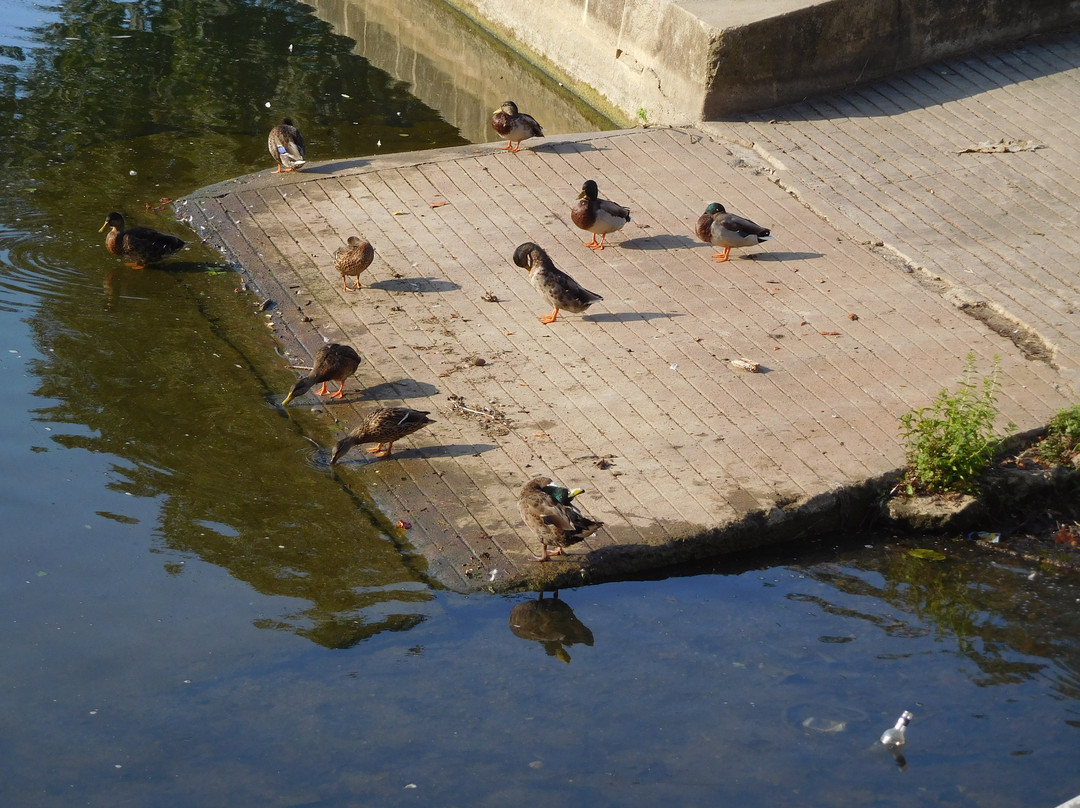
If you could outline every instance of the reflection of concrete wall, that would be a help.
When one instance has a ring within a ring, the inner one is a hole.
[[[314,6],[317,16],[334,26],[336,32],[356,41],[355,53],[367,59],[371,64],[410,85],[411,94],[437,111],[470,142],[485,142],[498,139],[490,125],[492,113],[505,99],[516,100],[521,110],[532,114],[550,134],[594,131],[612,128],[613,124],[439,0],[305,0]]]

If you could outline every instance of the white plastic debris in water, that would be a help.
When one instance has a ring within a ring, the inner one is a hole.
[[[880,742],[887,747],[894,750],[902,748],[906,742],[906,728],[913,717],[912,713],[905,710],[898,719],[895,726],[885,731],[880,738]]]

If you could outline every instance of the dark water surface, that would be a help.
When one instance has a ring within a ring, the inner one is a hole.
[[[1080,590],[1075,579],[970,555],[961,541],[937,543],[949,559],[936,563],[910,557],[886,536],[776,558],[735,561],[692,575],[563,591],[560,604],[536,606],[530,597],[462,597],[429,587],[363,490],[349,490],[317,463],[300,414],[275,406],[295,376],[220,256],[195,245],[162,269],[133,271],[105,252],[99,228],[109,210],[191,239],[162,200],[269,166],[264,133],[285,113],[298,120],[319,160],[464,143],[469,126],[417,99],[443,97],[378,69],[304,6],[285,0],[74,1],[49,6],[9,0],[0,19],[0,183],[0,466],[0,597],[3,631],[0,672],[0,806],[504,806],[513,804],[735,806],[1053,806],[1080,793]],[[586,131],[606,126],[535,73],[529,86],[547,87],[543,105],[568,109],[564,127]],[[914,712],[904,770],[875,741],[904,708]],[[490,109],[520,88],[491,71]]]

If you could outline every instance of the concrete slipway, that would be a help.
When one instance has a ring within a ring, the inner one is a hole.
[[[1080,305],[1076,272],[1080,129],[1080,37],[1066,33],[1006,51],[945,62],[849,91],[727,123],[648,128],[532,140],[516,155],[489,145],[310,164],[301,174],[272,175],[269,170],[205,189],[178,203],[181,213],[276,305],[268,311],[298,366],[326,340],[352,343],[366,358],[343,403],[327,403],[325,428],[311,437],[329,446],[363,409],[378,402],[430,410],[438,423],[396,444],[393,458],[373,461],[356,450],[337,469],[344,481],[366,485],[389,516],[411,522],[402,544],[423,558],[433,581],[461,591],[571,586],[651,572],[663,566],[842,526],[869,504],[904,461],[898,417],[956,383],[969,351],[985,373],[999,355],[1001,420],[1031,431],[1077,399]],[[538,473],[587,490],[578,502],[607,526],[564,558],[541,564],[530,560],[540,548],[517,516],[517,491]],[[527,239],[544,246],[559,266],[605,298],[587,313],[540,324],[547,307],[509,257]],[[714,200],[773,228],[775,240],[718,265],[693,235],[693,221]],[[601,252],[589,250],[567,214],[582,181],[597,179],[602,195],[631,207],[634,221]],[[354,232],[370,238],[378,254],[359,292],[343,291],[331,255]],[[978,145],[1003,138],[1027,142],[1028,151],[994,152]],[[749,374],[730,365],[737,357],[759,362],[764,372]]]

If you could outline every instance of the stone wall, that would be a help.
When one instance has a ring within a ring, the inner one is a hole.
[[[644,115],[649,122],[675,124],[720,119],[868,80],[947,56],[1080,22],[1080,0],[706,0],[445,0],[533,61],[571,83],[587,101],[630,122]]]

